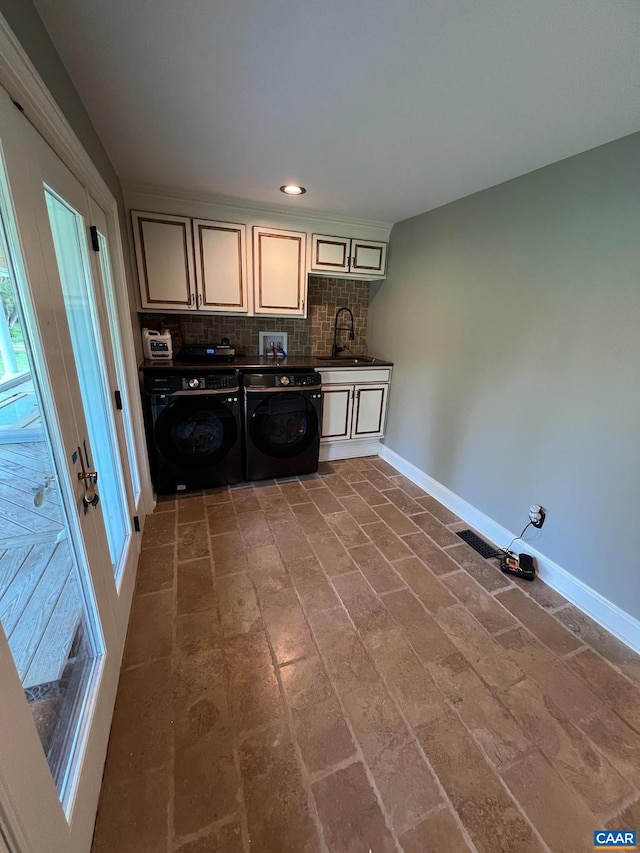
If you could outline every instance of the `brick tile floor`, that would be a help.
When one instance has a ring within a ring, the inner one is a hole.
[[[98,815],[93,853],[353,853],[481,851],[589,851],[596,828],[637,829],[640,812],[640,659],[539,580],[532,584],[511,580],[458,539],[459,519],[378,457],[322,464],[318,475],[162,499],[147,522]]]

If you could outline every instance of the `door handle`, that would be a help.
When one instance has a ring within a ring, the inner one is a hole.
[[[78,454],[82,470],[78,474],[78,480],[83,482],[85,491],[83,498],[84,506],[97,506],[99,499],[96,488],[98,477],[98,471],[86,471],[83,457],[80,446],[78,448]]]

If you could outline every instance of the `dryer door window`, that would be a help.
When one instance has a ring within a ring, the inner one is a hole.
[[[214,398],[208,397],[182,398],[173,403],[159,415],[155,428],[155,439],[159,450],[167,459],[182,466],[193,467],[213,465],[223,459],[234,445],[238,437],[238,430],[235,417],[226,406]]]
[[[318,440],[319,420],[314,406],[303,396],[295,393],[289,394],[278,393],[267,397],[257,405],[249,421],[250,437],[255,447],[265,455],[282,459],[293,457],[303,452]]]

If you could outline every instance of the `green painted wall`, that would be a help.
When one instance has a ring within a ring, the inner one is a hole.
[[[95,130],[80,98],[48,34],[32,0],[0,0],[0,10],[40,75],[63,113],[118,202],[122,205],[122,192],[120,184],[109,158]]]
[[[374,295],[370,311],[369,351],[395,361],[386,445],[509,530],[520,531],[526,521],[529,503],[538,502],[549,510],[545,528],[536,535],[535,547],[633,616],[640,617],[640,231],[640,134],[634,134],[393,226],[388,277]]]

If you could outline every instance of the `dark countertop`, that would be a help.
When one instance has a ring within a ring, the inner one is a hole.
[[[275,361],[270,357],[254,355],[237,356],[232,362],[183,361],[179,359],[169,360],[144,360],[141,365],[144,369],[169,367],[177,368],[238,369],[272,368],[282,370],[288,368],[331,369],[341,368],[356,369],[382,367],[393,367],[393,362],[369,356],[355,356],[351,358],[338,358],[334,360],[328,360],[314,356],[289,356],[284,359]]]

